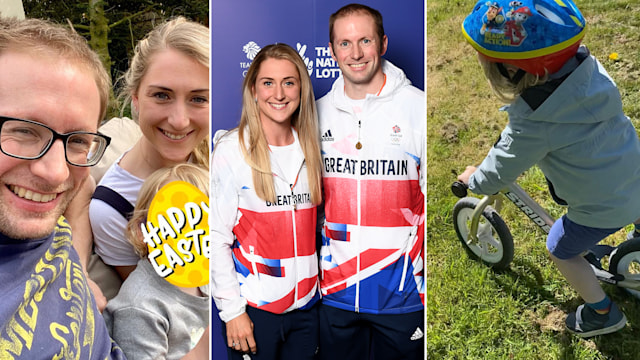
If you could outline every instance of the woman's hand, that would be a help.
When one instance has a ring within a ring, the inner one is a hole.
[[[250,352],[255,353],[257,348],[253,334],[253,329],[254,325],[246,312],[230,320],[226,323],[227,345],[235,350],[245,353]]]
[[[107,303],[107,300],[99,286],[91,279],[90,280],[89,276],[87,272],[85,272],[85,276],[89,287],[92,292],[98,308],[98,310],[102,313],[106,307]]]

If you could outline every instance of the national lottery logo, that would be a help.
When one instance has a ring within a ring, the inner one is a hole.
[[[209,209],[207,196],[192,184],[182,181],[174,181],[162,187],[153,198],[148,212],[146,224],[141,225],[142,234],[149,250],[148,258],[156,273],[174,285],[182,287],[199,287],[209,283],[210,238],[208,220]]]

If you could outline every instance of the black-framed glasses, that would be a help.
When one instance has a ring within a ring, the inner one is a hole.
[[[94,166],[99,162],[111,140],[108,136],[102,134],[82,131],[77,131],[61,134],[43,124],[29,120],[0,116],[0,151],[6,155],[16,158],[30,160],[38,159],[45,155],[56,139],[61,139],[64,145],[66,161],[73,166],[87,167]]]

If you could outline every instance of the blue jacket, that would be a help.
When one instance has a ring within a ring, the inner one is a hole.
[[[125,359],[123,352],[111,339],[103,318],[97,307],[81,265],[79,257],[72,245],[72,236],[70,226],[64,217],[60,216],[52,233],[47,237],[40,239],[14,239],[0,233],[0,359],[75,359],[90,360]]]
[[[559,72],[552,75],[551,80],[568,76],[534,111],[521,96],[505,108],[509,116],[509,122],[498,141],[469,180],[469,188],[477,194],[493,194],[515,180],[524,171],[536,163],[554,186],[556,194],[568,203],[568,218],[578,224],[599,228],[612,228],[625,226],[640,217],[640,143],[635,128],[623,112],[620,94],[614,82],[596,59],[589,55],[586,47],[580,47],[579,54],[586,58],[580,63],[576,58],[570,59]]]

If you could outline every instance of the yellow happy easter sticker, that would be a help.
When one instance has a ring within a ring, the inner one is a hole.
[[[198,287],[208,284],[209,276],[210,242],[208,220],[209,209],[207,196],[192,184],[182,181],[173,181],[164,186],[157,192],[152,201],[147,216],[147,223],[140,226],[144,237],[143,241],[147,244],[149,251],[148,258],[156,272],[172,284],[181,287]]]

